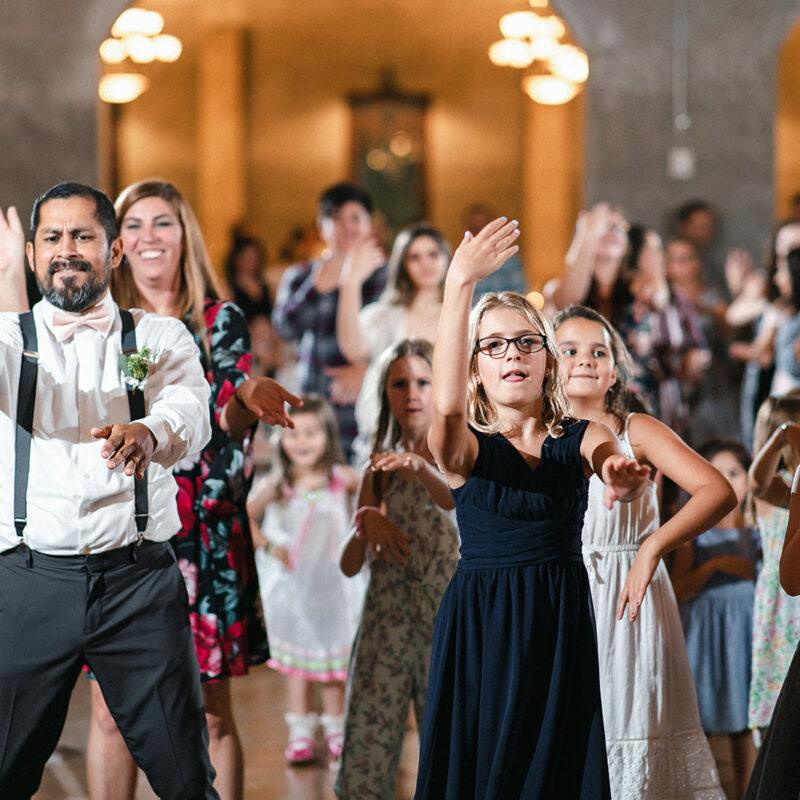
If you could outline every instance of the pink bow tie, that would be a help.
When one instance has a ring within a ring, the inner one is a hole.
[[[66,312],[59,310],[54,311],[51,328],[57,340],[63,342],[73,335],[75,330],[83,326],[88,326],[105,335],[109,333],[113,324],[113,319],[108,305],[102,304],[92,308],[87,312],[80,314]]]

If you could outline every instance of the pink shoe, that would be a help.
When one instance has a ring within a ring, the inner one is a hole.
[[[338,770],[343,749],[343,733],[337,732],[329,735],[325,737],[329,758],[329,768],[333,770]]]
[[[290,765],[298,765],[310,763],[316,760],[315,740],[305,737],[301,737],[289,741],[284,751],[285,758]]]
[[[314,713],[303,715],[287,713],[285,717],[289,730],[288,743],[284,751],[284,755],[289,765],[295,766],[310,763],[316,760],[316,751],[314,734],[318,721],[318,716]]]

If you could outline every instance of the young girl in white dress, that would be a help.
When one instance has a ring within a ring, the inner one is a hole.
[[[291,765],[315,760],[315,731],[321,722],[331,763],[337,763],[342,747],[344,688],[351,646],[357,627],[363,601],[364,581],[349,581],[339,572],[339,553],[348,533],[352,492],[355,488],[353,474],[341,465],[342,457],[335,417],[328,403],[319,396],[306,395],[303,407],[290,412],[294,428],[277,429],[276,467],[252,493],[248,508],[253,517],[265,510],[260,534],[254,533],[258,574],[271,651],[269,666],[286,676],[288,741],[284,756]],[[323,712],[320,717],[314,710],[313,685],[319,685]]]
[[[618,800],[724,800],[713,757],[702,729],[676,600],[662,556],[713,526],[736,505],[736,497],[724,477],[661,422],[646,414],[630,414],[627,409],[629,356],[617,332],[601,314],[581,306],[571,306],[555,318],[556,339],[564,360],[563,373],[567,396],[577,417],[604,423],[616,432],[627,455],[674,480],[691,497],[684,507],[664,525],[660,525],[656,488],[652,480],[634,501],[611,505],[605,501],[603,485],[592,477],[583,530],[583,551],[595,610],[602,701],[612,798]],[[627,605],[629,620],[623,620]]]

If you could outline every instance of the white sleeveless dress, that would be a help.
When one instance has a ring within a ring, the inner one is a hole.
[[[594,475],[589,484],[588,503],[582,534],[584,562],[588,573],[596,621],[602,703],[612,800],[724,800],[715,763],[700,723],[695,689],[686,651],[678,608],[668,573],[663,561],[658,566],[635,623],[615,618],[618,599],[641,542],[660,526],[656,485],[650,480],[641,496],[629,503],[616,503],[610,511],[603,505],[604,484]],[[627,456],[634,457],[628,438],[626,425],[620,443]]]

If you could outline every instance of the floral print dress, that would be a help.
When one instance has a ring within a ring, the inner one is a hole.
[[[749,728],[765,728],[770,722],[774,708],[800,639],[800,598],[787,595],[780,585],[779,570],[780,558],[789,515],[788,509],[775,508],[770,514],[758,517],[757,522],[761,538],[763,562],[756,581],[753,618],[752,668],[749,698]],[[784,479],[790,480],[789,474],[783,474]]]
[[[352,651],[346,694],[344,745],[335,791],[339,798],[351,800],[391,800],[394,796],[396,777],[409,705],[413,701],[418,727],[423,717],[434,622],[442,596],[455,570],[459,543],[456,526],[452,516],[437,506],[419,480],[408,480],[392,472],[387,478],[383,499],[386,505],[386,516],[405,533],[411,551],[404,566],[373,558],[370,563],[370,579],[360,625]]]
[[[248,378],[251,360],[249,332],[244,316],[235,304],[206,299],[204,313],[209,342],[210,358],[200,336],[193,330],[188,317],[183,321],[193,334],[211,391],[210,408],[212,435],[198,461],[183,460],[175,466],[174,475],[178,485],[178,502],[181,530],[172,541],[188,590],[192,630],[202,681],[213,681],[246,674],[250,665],[262,663],[268,658],[267,637],[258,604],[258,587],[254,556],[245,505],[253,474],[250,431],[242,441],[234,441],[219,427],[220,415],[236,388]]]

